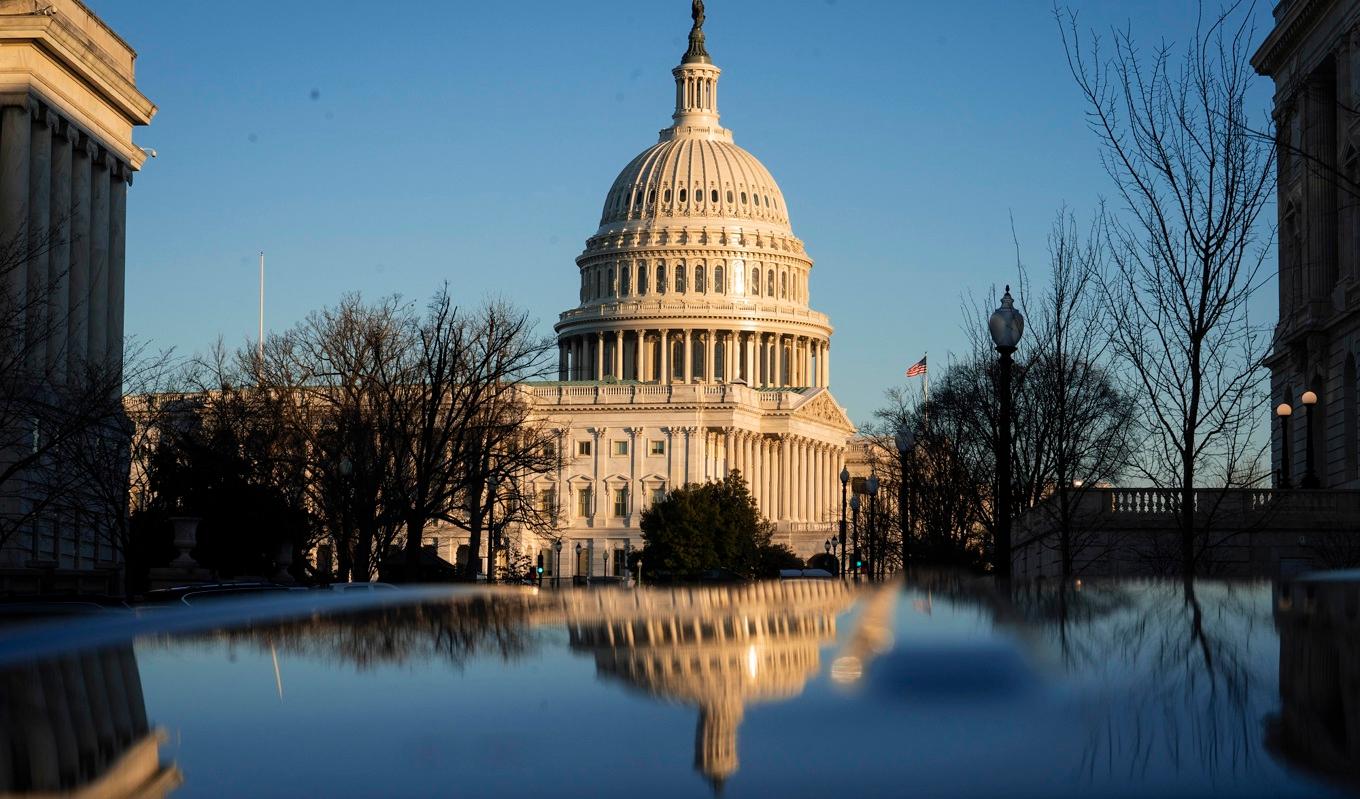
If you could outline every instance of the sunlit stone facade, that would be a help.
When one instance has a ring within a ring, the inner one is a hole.
[[[769,171],[719,124],[718,85],[721,72],[705,51],[703,30],[696,26],[681,64],[672,71],[676,86],[673,124],[660,132],[659,141],[628,162],[606,193],[599,227],[576,260],[579,277],[578,305],[561,314],[555,328],[558,339],[558,381],[531,387],[542,419],[556,430],[563,468],[537,478],[533,495],[558,507],[559,533],[564,537],[562,576],[621,577],[629,548],[640,547],[641,513],[666,492],[685,484],[719,479],[738,469],[748,482],[763,514],[777,525],[778,539],[805,556],[819,552],[839,513],[838,474],[853,425],[830,392],[832,327],[827,317],[810,306],[809,280],[813,262],[792,229],[786,200]],[[531,556],[548,543],[533,535],[523,546]],[[444,540],[440,555],[453,558],[458,541]]]

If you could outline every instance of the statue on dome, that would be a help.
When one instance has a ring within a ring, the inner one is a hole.
[[[694,30],[701,30],[706,19],[705,12],[705,6],[703,0],[692,0],[692,10],[691,14],[694,24],[693,26]]]

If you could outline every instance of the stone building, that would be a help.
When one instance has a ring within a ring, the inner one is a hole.
[[[673,124],[660,132],[659,141],[628,162],[607,191],[599,226],[576,261],[581,283],[577,306],[561,314],[555,327],[559,342],[558,381],[530,386],[540,417],[557,430],[562,469],[536,478],[533,493],[546,506],[556,505],[563,541],[562,576],[621,576],[629,549],[640,546],[640,514],[666,492],[685,484],[718,479],[737,469],[747,479],[764,515],[777,525],[778,539],[805,556],[819,552],[839,513],[838,474],[853,425],[830,392],[831,322],[810,306],[809,278],[813,262],[791,228],[787,202],[770,172],[719,124],[717,93],[720,71],[706,50],[702,20],[697,20],[681,63],[672,72],[676,84]],[[466,559],[466,535],[450,531],[430,539],[445,558]],[[523,550],[532,556],[547,542],[527,539]]]
[[[1318,395],[1313,428],[1314,471],[1321,487],[1360,487],[1360,400],[1357,396],[1357,361],[1360,357],[1360,183],[1360,53],[1360,4],[1354,0],[1283,0],[1274,6],[1275,26],[1251,60],[1256,70],[1275,81],[1274,116],[1280,139],[1278,172],[1279,256],[1279,317],[1273,351],[1265,361],[1271,370],[1272,405],[1288,402],[1293,408],[1288,465],[1295,486],[1307,471],[1307,423],[1300,396],[1309,389]],[[1283,464],[1279,419],[1272,424],[1272,461],[1277,477]]]
[[[123,352],[127,188],[147,156],[132,140],[134,127],[149,123],[157,107],[136,89],[134,50],[78,0],[0,0],[0,251],[6,254],[0,293],[6,311],[5,352],[20,353],[8,378],[7,396],[60,395],[55,388],[77,379],[91,363],[113,376],[120,375]],[[116,569],[119,556],[90,531],[92,522],[71,511],[34,516],[33,479],[20,475],[0,488],[0,512],[27,519],[21,532],[0,543],[0,590],[76,587]],[[9,450],[0,454],[9,464],[22,462]],[[35,417],[32,434],[35,451],[41,432]],[[16,440],[12,428],[4,438]]]

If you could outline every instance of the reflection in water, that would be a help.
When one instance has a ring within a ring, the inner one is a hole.
[[[1353,787],[1360,786],[1360,584],[1354,581],[1314,581],[1302,580],[1282,585],[1276,595],[1275,619],[1280,641],[1279,665],[1281,709],[1268,726],[1268,744],[1288,761]]]
[[[178,768],[161,766],[159,755],[162,733],[149,727],[138,668],[131,645],[123,645],[29,663],[0,671],[0,792],[6,796],[73,795],[102,799],[148,799],[165,796],[182,782]]]
[[[556,612],[564,615],[573,649],[592,653],[599,674],[616,678],[653,696],[699,707],[695,744],[695,766],[717,790],[738,768],[737,734],[747,704],[796,697],[819,669],[819,648],[835,638],[835,617],[849,605],[854,597],[844,584],[831,581],[762,583],[735,588],[702,588],[641,592],[577,592],[561,595]]]

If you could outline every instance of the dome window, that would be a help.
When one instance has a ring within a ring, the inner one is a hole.
[[[656,196],[655,190],[651,189],[648,194],[647,204],[650,206],[655,204]]]
[[[656,268],[656,294],[664,294],[666,291],[666,270],[664,264],[658,264]]]
[[[694,279],[695,291],[702,294],[706,292],[705,269],[703,266],[696,266]]]
[[[638,189],[634,194],[634,206],[640,206],[642,203],[642,190]]]
[[[715,292],[720,294],[725,293],[724,278],[724,268],[720,265],[714,267],[713,283]]]
[[[712,189],[710,195],[710,199],[712,203],[719,203],[719,193],[717,189]]]
[[[743,205],[747,204],[747,195],[745,191],[740,192],[740,201]]]
[[[620,280],[619,291],[620,296],[626,296],[630,293],[631,283],[631,269],[626,266],[621,268],[619,275]]]
[[[760,287],[761,283],[760,278],[760,270],[757,268],[753,268],[751,275],[751,293],[756,296],[760,296]]]
[[[729,189],[726,193],[726,201],[729,205],[734,202],[733,192]]]
[[[773,299],[775,296],[775,273],[773,269],[767,271],[767,279],[766,296],[767,296]]]
[[[681,204],[685,203],[687,199],[687,191],[685,188],[681,188],[678,195],[678,199]]]
[[[788,276],[786,272],[781,272],[780,277],[780,299],[788,299]]]
[[[645,264],[640,264],[638,268],[638,276],[637,283],[639,295],[645,295],[647,292],[647,268]]]
[[[663,197],[663,201],[667,204],[671,202],[672,195],[671,191],[668,187],[664,192]]]
[[[675,271],[675,288],[676,292],[682,294],[686,292],[686,271],[684,265],[677,265]]]

